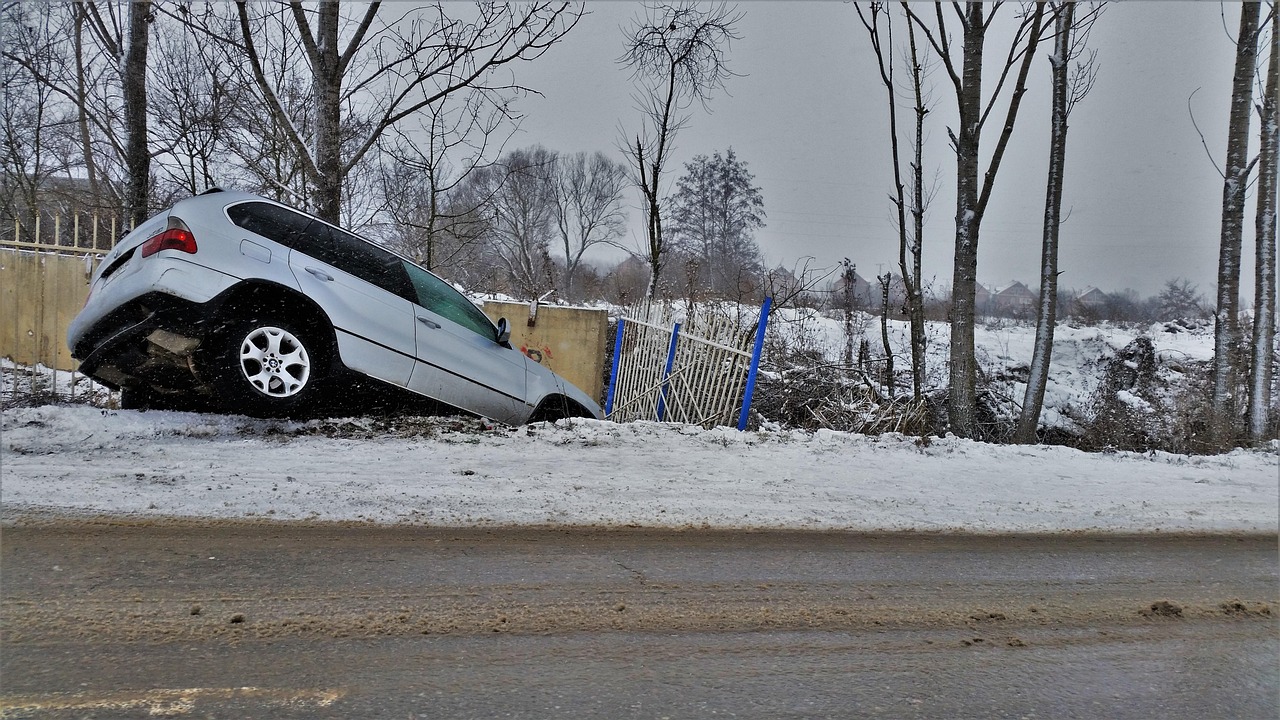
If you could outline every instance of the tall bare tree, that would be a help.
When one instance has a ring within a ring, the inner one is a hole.
[[[1217,299],[1215,315],[1215,342],[1212,404],[1214,441],[1220,445],[1231,442],[1238,421],[1237,416],[1240,406],[1237,389],[1237,377],[1241,340],[1239,321],[1239,286],[1242,238],[1248,179],[1256,160],[1249,157],[1249,131],[1258,40],[1261,3],[1247,2],[1239,5],[1241,11],[1228,127],[1227,153],[1224,174]]]
[[[1280,15],[1272,3],[1269,64],[1262,100],[1258,107],[1261,129],[1258,190],[1255,236],[1256,247],[1254,320],[1251,348],[1251,371],[1247,422],[1249,439],[1256,443],[1265,439],[1270,420],[1272,391],[1272,370],[1275,357],[1277,184],[1280,162],[1280,40]]]
[[[57,39],[72,29],[66,17],[40,12],[31,4],[9,3],[0,8],[0,46],[4,53],[4,62],[0,64],[0,208],[7,218],[20,219],[24,230],[31,225],[30,219],[39,208],[38,192],[50,178],[68,171],[66,156],[72,152],[58,152],[59,146],[74,145],[74,111],[69,103],[61,102],[50,84],[42,79],[52,76],[64,63]]]
[[[570,301],[577,300],[575,280],[584,255],[592,247],[604,244],[616,244],[624,233],[627,216],[622,204],[622,197],[627,184],[625,167],[599,152],[591,153],[579,152],[568,155],[560,155],[556,158],[552,178],[552,197],[556,229],[565,263],[559,295]]]
[[[206,23],[212,33],[245,55],[264,108],[283,131],[292,153],[306,173],[312,209],[320,216],[336,222],[342,213],[344,181],[377,145],[383,133],[428,107],[458,93],[481,93],[498,106],[529,90],[496,70],[539,57],[573,28],[583,12],[566,2],[539,2],[517,5],[487,0],[472,7],[438,2],[428,8],[415,8],[393,18],[382,18],[379,3],[370,3],[359,17],[345,17],[337,1],[324,0],[312,6],[298,2],[266,7],[265,14],[288,16],[288,28],[300,42],[309,71],[310,97],[302,117],[284,96],[287,89],[275,85],[264,56],[275,51],[271,39],[255,32],[265,18],[256,7],[240,1],[236,6],[237,35],[219,35],[216,23]]]
[[[867,31],[876,57],[880,77],[888,96],[890,146],[895,185],[889,198],[895,207],[899,241],[899,266],[909,321],[912,357],[913,398],[918,401],[922,396],[926,367],[926,341],[924,315],[922,270],[923,227],[927,203],[923,170],[923,131],[928,110],[923,83],[927,70],[916,42],[914,24],[908,22],[907,60],[909,65],[911,95],[915,122],[913,152],[910,164],[910,195],[904,177],[897,111],[898,86],[895,77],[894,45],[892,15],[879,3],[871,3],[865,13],[861,5],[855,6],[864,27]],[[880,21],[882,15],[884,19],[883,32]]]
[[[1082,60],[1089,32],[1101,8],[1096,8],[1076,17],[1078,2],[1070,0],[1057,4],[1054,20],[1054,51],[1049,57],[1052,94],[1049,163],[1042,238],[1041,282],[1037,314],[1036,334],[1022,408],[1014,438],[1015,442],[1032,444],[1035,440],[1049,372],[1057,313],[1058,285],[1058,251],[1062,212],[1068,120],[1073,109],[1089,92],[1096,77],[1096,53],[1091,53]]]
[[[959,116],[958,128],[948,130],[957,161],[955,234],[952,297],[948,409],[950,426],[958,434],[969,436],[977,435],[976,374],[974,335],[978,244],[981,225],[1007,145],[1015,123],[1026,86],[1026,77],[1042,34],[1046,6],[1034,2],[1020,19],[1011,39],[993,92],[985,98],[982,87],[986,40],[993,17],[1004,5],[994,3],[988,16],[985,2],[954,3],[950,5],[960,26],[961,47],[953,48],[941,3],[935,4],[933,23],[916,13],[914,7],[908,3],[905,10],[940,58],[955,89]],[[980,142],[985,125],[1011,76],[1015,72],[1003,125],[985,171],[981,172]]]
[[[127,42],[124,52],[122,74],[125,139],[124,159],[127,172],[127,183],[124,208],[127,223],[136,227],[150,216],[151,154],[148,146],[147,65],[150,26],[153,19],[151,4],[148,0],[138,0],[129,4]]]
[[[655,296],[669,244],[663,229],[664,181],[675,135],[689,122],[687,110],[695,100],[706,106],[713,92],[721,88],[731,75],[726,56],[731,41],[740,38],[735,29],[743,14],[725,4],[703,5],[686,1],[677,3],[646,3],[643,17],[635,19],[626,33],[626,50],[620,61],[629,68],[640,87],[633,98],[642,117],[640,130],[633,134],[624,133],[623,150],[633,174],[633,181],[641,192],[647,229],[647,259],[652,270],[648,293]]]

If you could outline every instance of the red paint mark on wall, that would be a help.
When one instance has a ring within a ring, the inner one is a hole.
[[[544,360],[550,360],[554,358],[551,350],[547,345],[539,348],[522,345],[520,349],[527,356],[539,364],[543,364]]]

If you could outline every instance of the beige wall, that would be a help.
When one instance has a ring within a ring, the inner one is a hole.
[[[539,305],[536,316],[530,325],[530,304],[524,303],[485,301],[483,309],[488,316],[495,321],[506,316],[511,326],[511,344],[539,363],[560,375],[599,402],[604,390],[603,368],[605,359],[608,329],[608,312],[600,309]]]
[[[66,327],[83,306],[88,290],[88,281],[97,261],[96,256],[67,255],[2,248],[0,252],[0,357],[7,357],[20,364],[42,364],[64,370],[74,370],[77,365],[66,345]]]

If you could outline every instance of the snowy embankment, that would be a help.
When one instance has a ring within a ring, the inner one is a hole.
[[[873,437],[832,432],[708,430],[663,424],[580,421],[569,425],[487,429],[477,420],[404,418],[279,422],[190,413],[110,411],[84,407],[10,409],[0,414],[0,505],[6,525],[52,515],[330,521],[443,526],[527,525],[825,529],[857,531],[1034,532],[1277,532],[1280,448],[1207,457],[1127,453],[1089,454],[1063,447],[989,445],[951,437],[920,440],[893,435]]]

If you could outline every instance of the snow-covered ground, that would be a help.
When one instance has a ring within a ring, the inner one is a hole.
[[[679,425],[585,421],[511,429],[458,418],[349,419],[301,423],[186,413],[111,411],[82,406],[11,408],[0,413],[0,520],[9,525],[57,515],[328,521],[455,526],[508,524],[973,532],[1277,532],[1280,501],[1280,446],[1205,457],[1149,453],[1090,454],[1063,447],[989,445],[951,437],[920,439],[891,435],[873,437],[833,432],[707,430]]]

